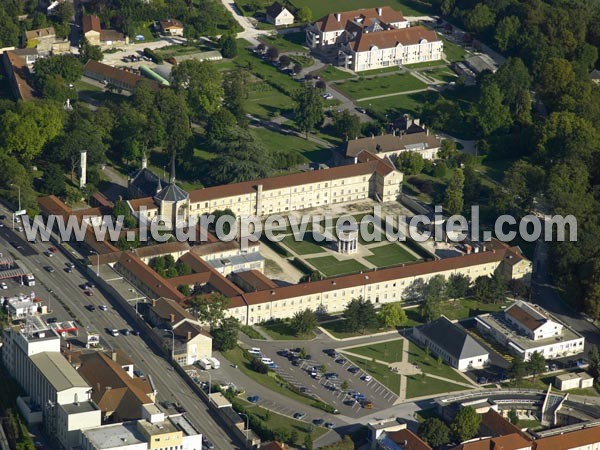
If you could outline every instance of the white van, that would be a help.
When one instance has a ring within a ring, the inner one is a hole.
[[[202,369],[206,370],[211,369],[212,364],[210,359],[208,358],[201,358],[201,359],[197,361],[197,363]]]
[[[213,369],[219,369],[220,367],[220,361],[216,358],[212,357],[208,359],[210,359],[211,363]]]
[[[261,353],[261,349],[256,347],[252,347],[254,348],[249,349],[248,352],[249,353],[253,355],[260,355]]]
[[[273,363],[272,359],[271,359],[267,357],[262,357],[261,360],[261,362],[267,365],[268,365]]]

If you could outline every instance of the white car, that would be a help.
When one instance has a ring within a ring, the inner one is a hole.
[[[1,283],[0,284],[0,288],[4,290],[8,289],[8,285],[4,282],[3,282]]]
[[[119,336],[119,331],[116,329],[112,329],[110,332],[110,334],[114,337]]]
[[[255,355],[260,355],[261,353],[261,349],[259,348],[255,348],[255,347],[248,350],[249,355],[250,354]]]
[[[372,380],[372,376],[368,375],[366,375],[362,377],[362,380],[366,382],[370,382]]]
[[[322,95],[325,100],[330,100],[334,98],[332,94],[330,93],[326,93]]]
[[[103,311],[107,311],[108,309],[106,305],[101,305],[100,304],[99,309]]]

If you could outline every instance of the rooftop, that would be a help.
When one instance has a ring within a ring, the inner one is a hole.
[[[422,132],[418,133],[406,134],[399,135],[389,134],[350,140],[345,143],[345,149],[346,157],[356,157],[361,151],[366,150],[375,154],[395,151],[407,149],[410,146],[421,145],[423,149],[430,148],[439,148],[441,145],[441,139],[435,135],[431,135],[427,132]]]
[[[98,406],[92,401],[87,401],[83,402],[74,403],[59,405],[68,415],[88,412],[99,410]]]
[[[366,8],[337,13],[331,13],[321,19],[315,23],[317,28],[324,32],[331,32],[345,29],[348,21],[358,24],[370,22],[375,19],[386,24],[401,22],[406,21],[401,12],[393,10],[390,6],[383,6],[379,8]]]
[[[61,353],[57,352],[41,352],[30,357],[33,363],[53,387],[58,392],[78,387],[85,388],[90,386],[83,378],[71,365]]]
[[[435,32],[422,26],[409,27],[398,29],[392,29],[369,33],[361,32],[350,44],[355,52],[370,51],[374,46],[380,49],[395,47],[399,45],[406,46],[419,44],[425,42],[434,42],[440,40]]]
[[[36,38],[55,37],[55,31],[53,27],[46,27],[48,28],[44,28],[27,31],[25,32],[27,40],[36,39]]]
[[[135,421],[131,421],[112,425],[107,425],[95,428],[87,429],[81,431],[84,435],[96,449],[110,449],[123,446],[125,444],[130,445],[142,443],[146,441],[143,435],[139,430]]]
[[[475,357],[487,354],[488,352],[460,326],[453,323],[443,315],[442,317],[419,327],[419,331],[442,348],[449,354],[458,360]]]

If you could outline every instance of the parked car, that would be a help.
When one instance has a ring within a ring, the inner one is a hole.
[[[302,412],[298,412],[293,415],[294,419],[301,420],[302,420],[306,417],[306,413]]]
[[[85,295],[89,296],[93,296],[93,291],[92,291],[88,289],[89,290],[84,291]]]
[[[325,376],[327,380],[335,380],[339,379],[339,377],[337,373],[329,373],[325,375]]]
[[[324,425],[326,428],[331,429],[335,428],[335,424],[331,422],[326,422]]]
[[[362,408],[368,409],[372,409],[373,408],[373,404],[371,401],[367,400],[364,400],[360,402]]]
[[[3,282],[1,283],[0,284],[0,288],[4,290],[8,289],[8,285],[4,282]]]
[[[361,377],[362,381],[369,382],[373,379],[372,376],[368,375],[363,375],[365,376]]]
[[[51,324],[51,323],[55,323],[59,320],[55,317],[51,317],[46,320],[46,323]]]
[[[50,247],[49,250],[53,253],[57,252],[57,248],[53,246],[54,247]]]
[[[116,329],[110,329],[109,331],[109,335],[110,334],[114,337],[119,336],[119,331]]]
[[[107,311],[108,309],[106,305],[101,305],[100,304],[99,309],[103,311]]]
[[[47,250],[43,252],[45,253],[44,254],[49,257],[53,257],[54,256],[53,253],[48,250]],[[15,245],[17,248],[19,247]]]
[[[347,362],[345,358],[341,357],[335,360],[335,362],[339,364],[343,364]]]
[[[257,395],[252,396],[248,397],[248,401],[251,403],[256,404],[260,399],[261,398]]]
[[[322,419],[314,419],[313,422],[314,425],[318,426],[322,426],[324,424],[324,420]]]
[[[136,330],[134,330],[133,333],[135,336],[140,336],[140,331]]]
[[[50,273],[54,273],[55,271],[55,269],[51,266],[45,266],[45,270]]]
[[[334,98],[332,94],[330,93],[326,93],[321,96],[326,100],[330,100]]]
[[[130,335],[130,330],[128,329],[124,329],[121,331],[121,335],[122,334],[126,336]]]
[[[96,309],[96,307],[95,306],[90,304],[90,305],[87,306],[87,308],[90,312],[94,312]]]
[[[358,107],[355,109],[362,114],[366,114],[367,113],[366,109]]]
[[[360,372],[360,368],[355,366],[352,366],[348,368],[348,371],[353,374]]]

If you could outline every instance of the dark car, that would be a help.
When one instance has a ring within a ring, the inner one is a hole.
[[[174,404],[174,406],[175,410],[179,413],[185,413],[186,411],[184,407],[178,402]]]
[[[348,368],[348,371],[353,374],[355,374],[359,372],[360,370],[360,368],[355,366],[352,366]]]
[[[202,447],[211,450],[215,448],[214,444],[210,441],[204,438],[202,440]]]
[[[51,266],[47,266],[46,265],[45,270],[50,273],[54,273],[55,271],[55,269]]]
[[[51,317],[46,320],[46,323],[55,323],[59,320],[55,317]]]
[[[339,364],[343,364],[346,363],[346,359],[342,357],[335,359],[335,362]]]
[[[252,396],[248,397],[248,401],[251,403],[255,404],[256,403],[260,400],[260,397],[257,395]]]
[[[282,349],[277,352],[277,354],[283,357],[287,357],[289,353],[289,350],[287,349]]]
[[[133,333],[135,336],[140,336],[140,331],[136,330],[134,330]]]
[[[324,425],[326,428],[331,429],[335,428],[335,424],[334,424],[330,422],[326,422]]]
[[[6,215],[2,215],[4,214],[0,215],[0,220],[5,220],[6,219]]]
[[[96,311],[96,307],[93,305],[88,305],[87,308],[90,312],[92,312]]]
[[[306,413],[302,412],[298,412],[293,415],[294,419],[298,420],[302,420],[306,417]]]
[[[130,335],[130,330],[128,329],[123,329],[122,331],[121,329],[121,334],[126,336]]]
[[[322,426],[324,424],[324,420],[322,419],[314,419],[313,422],[314,425],[318,426]]]

